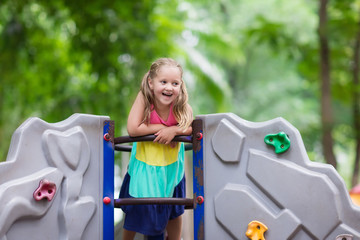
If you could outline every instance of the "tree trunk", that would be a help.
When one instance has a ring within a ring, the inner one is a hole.
[[[356,145],[354,166],[352,180],[352,186],[354,186],[358,183],[359,175],[360,150],[360,108],[359,81],[359,75],[360,45],[360,20],[358,23],[358,29],[355,41],[354,50],[353,69],[352,67],[353,75],[353,118],[355,134]]]
[[[328,41],[327,34],[327,8],[328,0],[320,0],[319,15],[319,27],[318,32],[319,36],[320,58],[320,66],[321,72],[320,76],[321,80],[321,112],[322,134],[322,144],[324,157],[326,162],[332,165],[336,168],[337,164],[335,156],[333,150],[333,140],[332,135],[333,121],[331,101],[331,89],[330,72],[331,68],[330,63],[330,54]]]

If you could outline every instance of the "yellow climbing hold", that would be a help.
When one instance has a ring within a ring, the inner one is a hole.
[[[246,236],[252,240],[265,240],[264,235],[265,231],[267,231],[267,226],[262,223],[258,221],[251,221],[248,225],[247,231],[246,232]]]

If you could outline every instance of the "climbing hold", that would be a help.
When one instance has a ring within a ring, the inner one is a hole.
[[[196,134],[196,138],[199,142],[203,137],[203,134],[200,132]]]
[[[267,231],[267,226],[262,223],[258,221],[251,221],[248,225],[247,231],[246,232],[246,236],[252,240],[265,240],[264,235],[265,231]]]
[[[349,234],[340,234],[342,235],[338,235],[336,238],[336,240],[352,240],[353,238],[353,236]]]
[[[270,134],[266,135],[264,139],[265,143],[269,145],[274,146],[275,150],[275,153],[280,154],[278,153],[282,153],[288,150],[290,146],[290,141],[288,135],[283,132],[280,132],[276,134]]]
[[[39,201],[43,199],[43,198],[47,198],[49,202],[50,201],[52,200],[56,192],[56,187],[55,183],[53,183],[45,179],[44,179],[39,182],[39,187],[34,191],[33,196],[36,201]]]

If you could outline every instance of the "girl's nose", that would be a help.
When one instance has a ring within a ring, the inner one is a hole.
[[[169,83],[165,85],[165,89],[167,90],[171,90],[172,88],[171,83],[170,85]]]

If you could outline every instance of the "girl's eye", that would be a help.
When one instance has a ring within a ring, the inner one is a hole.
[[[166,84],[166,81],[161,81],[161,84]]]
[[[180,84],[176,82],[175,83],[174,81],[173,86],[178,86]]]

